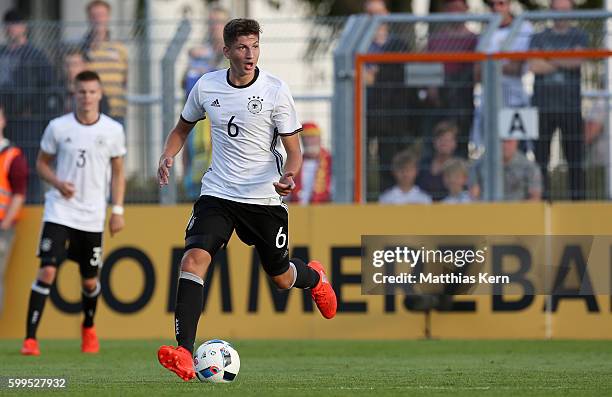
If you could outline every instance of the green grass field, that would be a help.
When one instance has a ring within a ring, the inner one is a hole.
[[[555,396],[559,395],[596,396],[610,395],[612,391],[612,341],[324,341],[232,341],[241,356],[241,372],[234,383],[221,385],[203,384],[196,380],[186,383],[160,366],[156,359],[156,350],[162,341],[102,341],[102,351],[98,356],[82,355],[79,350],[79,341],[41,341],[42,356],[38,357],[21,357],[18,352],[20,341],[0,341],[0,374],[3,378],[0,394],[42,394],[42,390],[16,391],[7,389],[6,377],[67,377],[67,388],[62,391],[53,391],[53,395],[106,396],[168,396],[186,392],[192,395],[255,396],[287,396],[306,395],[334,396],[359,395],[394,396],[398,395],[425,396],[445,395],[462,396],[484,395],[491,396]]]

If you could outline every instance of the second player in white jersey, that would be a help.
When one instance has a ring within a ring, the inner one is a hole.
[[[43,221],[56,223],[80,230],[94,232],[103,232],[111,172],[110,160],[115,157],[121,157],[126,154],[125,137],[122,125],[102,113],[96,122],[88,125],[80,122],[73,112],[50,121],[44,133],[41,142],[41,150],[45,153],[56,156],[56,165],[55,174],[59,180],[71,182],[74,186],[74,196],[67,198],[54,186],[46,194]]]
[[[286,153],[279,137],[295,134],[301,130],[294,102],[287,85],[281,80],[257,68],[253,79],[248,85],[236,86],[229,80],[229,70],[221,70],[205,74],[192,89],[181,115],[184,120],[190,124],[208,116],[211,123],[212,149],[212,162],[202,179],[201,195],[208,195],[240,202],[268,205],[280,205],[281,200],[273,185],[283,174]]]
[[[26,324],[26,334],[21,351],[22,355],[40,355],[37,337],[37,330],[58,269],[67,258],[78,264],[82,287],[81,306],[84,316],[81,326],[81,352],[91,354],[98,353],[100,348],[94,324],[98,296],[102,289],[99,278],[99,274],[103,261],[103,233],[109,187],[109,181],[113,205],[108,224],[111,236],[124,229],[123,205],[125,189],[124,156],[126,152],[124,132],[122,126],[100,112],[100,102],[102,98],[102,87],[99,74],[85,70],[75,76],[75,111],[51,121],[44,132],[36,163],[36,168],[40,177],[52,187],[46,195],[42,227],[37,255],[40,259],[40,268],[30,291]]]

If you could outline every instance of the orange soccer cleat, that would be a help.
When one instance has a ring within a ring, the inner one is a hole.
[[[20,351],[21,355],[26,355],[39,356],[40,352],[37,340],[32,338],[28,338],[24,340],[23,345]]]
[[[330,319],[335,316],[337,308],[337,301],[335,293],[331,285],[328,280],[322,265],[317,261],[309,261],[308,266],[317,272],[320,277],[319,283],[315,287],[311,289],[311,295],[323,317]]]
[[[81,352],[86,353],[95,354],[99,352],[99,343],[94,326],[90,327],[82,327],[82,339]]]
[[[192,354],[186,349],[180,346],[179,347],[167,346],[161,346],[158,351],[158,359],[160,364],[167,369],[173,372],[186,382],[196,377],[195,373]]]

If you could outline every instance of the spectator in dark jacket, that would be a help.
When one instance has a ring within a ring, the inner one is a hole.
[[[441,121],[434,127],[433,140],[434,154],[429,158],[424,160],[421,165],[417,180],[417,184],[436,201],[443,199],[447,196],[448,191],[444,184],[443,171],[445,163],[454,157],[457,146],[457,141],[458,127],[454,122],[446,121]]]
[[[3,21],[7,43],[0,47],[0,102],[4,107],[6,114],[10,116],[6,131],[7,135],[15,145],[21,148],[27,159],[30,169],[34,168],[40,139],[45,125],[50,118],[57,115],[58,98],[56,88],[56,76],[47,58],[43,52],[28,42],[28,28],[25,18],[16,10],[10,10],[5,13]],[[27,202],[32,203],[42,203],[43,190],[39,178],[29,178]]]

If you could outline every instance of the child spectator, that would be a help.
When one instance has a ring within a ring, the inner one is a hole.
[[[382,193],[379,199],[379,203],[384,204],[428,204],[432,202],[431,197],[414,184],[418,171],[418,158],[411,150],[405,150],[395,155],[393,159],[392,166],[393,175],[396,182],[396,185]]]
[[[448,191],[448,196],[440,202],[451,204],[457,204],[468,203],[472,201],[468,191],[466,190],[466,186],[468,179],[468,166],[466,161],[461,159],[456,158],[447,161],[444,165],[443,170],[443,178],[445,187]]]

